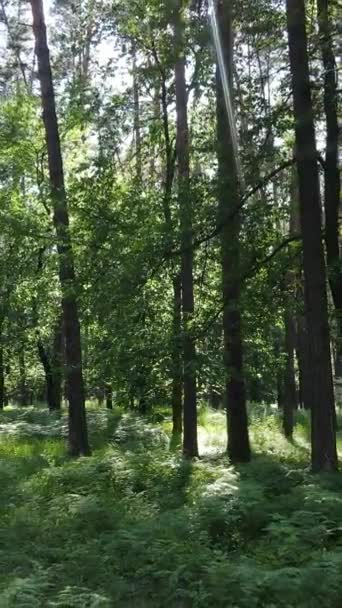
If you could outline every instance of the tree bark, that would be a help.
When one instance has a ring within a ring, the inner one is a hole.
[[[172,408],[172,435],[176,437],[181,435],[183,426],[182,413],[183,415],[183,384],[182,351],[181,337],[182,333],[182,293],[181,278],[179,270],[176,266],[177,261],[172,264],[173,311],[171,364],[172,388],[171,404]],[[166,238],[166,247],[171,249],[173,242],[173,226],[171,208],[171,200],[174,177],[175,163],[176,158],[174,152],[170,136],[166,79],[165,73],[159,62],[157,54],[155,52],[155,59],[161,74],[161,104],[165,145],[165,176],[164,185],[163,208],[165,224]]]
[[[196,350],[195,341],[192,330],[192,324],[194,317],[193,253],[192,216],[193,215],[190,186],[189,129],[188,131],[187,94],[185,73],[184,36],[184,0],[177,0],[175,11],[175,51],[176,55],[175,70],[175,79],[177,127],[178,195],[180,214],[181,246],[182,251],[181,260],[181,281],[183,325],[183,362],[184,366],[183,377],[184,387],[183,454],[187,457],[198,457],[197,422],[197,397],[196,374]]]
[[[250,460],[250,450],[245,386],[243,366],[243,350],[241,324],[240,303],[241,278],[240,273],[240,226],[241,220],[239,211],[228,222],[227,217],[231,214],[231,210],[237,208],[240,195],[239,179],[232,141],[232,135],[226,110],[223,88],[219,69],[217,69],[217,136],[218,170],[219,220],[223,228],[221,234],[222,281],[223,295],[223,308],[224,355],[227,408],[228,446],[228,455],[232,462],[246,462]],[[227,0],[218,0],[217,15],[221,37],[222,50],[230,87],[232,91],[233,36],[232,29],[232,14],[231,3]]]
[[[51,367],[49,358],[48,353],[43,344],[41,337],[38,334],[37,343],[38,355],[44,369],[46,385],[46,395],[47,399],[48,407],[50,411],[54,411],[60,409],[54,401],[54,387],[52,367]]]
[[[294,410],[297,406],[297,395],[295,377],[294,359],[295,337],[295,327],[292,312],[288,304],[285,311],[285,342],[286,360],[284,378],[283,424],[284,434],[287,439],[292,439],[294,426]]]
[[[106,383],[105,386],[106,409],[112,410],[113,408],[112,388],[112,387],[111,383]]]
[[[337,331],[335,373],[337,377],[342,377],[342,273],[341,256],[339,240],[339,211],[341,188],[339,165],[339,136],[337,78],[336,65],[332,42],[328,0],[317,0],[317,8],[320,46],[324,70],[324,108],[326,123],[326,142],[324,176],[325,235],[329,282],[337,319]]]
[[[301,228],[303,243],[303,258],[305,297],[305,313],[309,348],[310,364],[312,372],[312,394],[313,398],[311,412],[311,461],[313,471],[337,471],[337,460],[335,426],[335,407],[331,363],[326,284],[326,273],[323,247],[321,237],[321,212],[318,167],[308,62],[305,5],[304,0],[287,0],[287,21],[294,110]]]
[[[54,329],[51,359],[54,381],[54,401],[57,410],[61,410],[62,398],[63,370],[64,365],[63,330],[63,318],[62,315],[57,319]]]
[[[296,278],[296,290],[295,294],[296,310],[296,353],[299,375],[299,388],[298,395],[299,405],[306,410],[310,410],[313,400],[312,389],[313,391],[312,376],[312,371],[310,363],[310,353],[307,326],[307,321],[305,313],[304,276],[303,278],[303,261],[301,255],[298,271]]]
[[[27,389],[26,366],[25,353],[23,345],[19,353],[18,360],[19,358],[19,400],[21,407],[25,407],[29,405],[28,391]]]
[[[59,264],[59,275],[62,293],[62,303],[66,348],[67,384],[69,408],[69,448],[71,456],[90,455],[87,429],[82,369],[82,357],[79,320],[76,293],[76,285],[73,253],[69,227],[69,220],[67,200],[65,189],[63,166],[52,76],[42,0],[30,0],[33,18],[33,28],[35,39],[44,123],[47,147],[51,194],[53,206],[53,217],[57,238],[57,244]]]
[[[307,409],[311,409],[312,393],[312,388],[308,341],[304,308],[303,262],[302,256],[300,256],[295,268],[291,282],[292,286],[291,298],[295,304],[295,316],[294,320],[295,330],[295,348],[299,374],[298,403],[300,407]],[[292,175],[291,194],[290,225],[290,233],[293,235],[299,235],[301,230],[300,223],[298,177],[296,167],[291,168]],[[294,149],[294,159],[296,153]]]
[[[2,329],[2,325],[0,322],[0,410],[3,410],[5,403],[6,399],[5,398],[5,377],[4,360],[3,337]]]
[[[134,128],[135,144],[136,166],[136,175],[137,183],[141,186],[142,178],[142,156],[141,139],[140,116],[140,102],[139,81],[137,68],[136,55],[136,46],[133,42],[132,51],[132,62],[133,84],[133,95],[134,117]]]
[[[174,306],[173,313],[173,338],[172,361],[172,423],[173,421],[172,432],[172,436],[180,436],[182,432],[182,388],[182,367],[181,344],[181,280],[179,275],[176,275],[173,279],[173,302]]]
[[[51,351],[44,346],[43,341],[37,329],[37,344],[38,354],[44,370],[46,382],[46,394],[49,411],[59,411],[61,408],[62,386],[62,329],[61,322],[59,321],[55,325]]]
[[[295,321],[295,316],[296,312],[294,306],[296,291],[296,287],[298,271],[296,259],[286,273],[287,295],[284,314],[285,336],[285,349],[286,359],[285,363],[284,386],[283,428],[284,432],[286,438],[291,440],[293,435],[294,423],[294,409],[298,409],[298,398],[296,386],[295,367],[296,328]],[[297,176],[295,171],[291,167],[290,184],[290,205],[289,234],[294,236],[300,232],[300,223],[298,209],[298,199]]]

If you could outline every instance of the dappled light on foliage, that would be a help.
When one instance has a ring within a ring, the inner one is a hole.
[[[255,455],[251,465],[227,466],[225,454],[209,450],[202,459],[190,462],[169,451],[169,434],[153,424],[118,410],[111,412],[89,409],[90,436],[95,447],[93,457],[72,461],[65,455],[62,417],[59,436],[55,434],[56,424],[42,409],[23,410],[12,408],[0,414],[1,425],[9,425],[11,432],[1,434],[0,445],[1,520],[0,527],[0,605],[18,608],[41,606],[53,607],[170,606],[250,606],[270,608],[274,606],[314,607],[338,605],[342,561],[340,524],[342,516],[341,477],[313,477],[306,467],[308,444],[304,433],[300,431],[293,444],[283,441],[277,414],[256,414],[251,428]],[[206,445],[216,445],[216,432],[224,429],[225,415],[207,410],[200,417],[199,436],[206,435]],[[24,417],[33,428],[31,437],[21,432],[23,421],[15,423]],[[301,416],[301,427],[307,427],[307,418]]]
[[[338,0],[299,0],[0,0],[0,608],[339,608],[342,604],[342,478],[339,469],[342,452],[342,287],[340,108],[341,29]]]

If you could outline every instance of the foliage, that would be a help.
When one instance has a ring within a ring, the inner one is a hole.
[[[52,417],[38,408],[23,410],[7,408],[1,416],[0,471],[1,484],[0,605],[9,608],[104,606],[225,606],[267,608],[286,606],[331,608],[338,605],[342,563],[340,522],[342,517],[341,478],[312,476],[307,472],[307,420],[304,416],[292,446],[282,438],[277,415],[254,409],[252,429],[255,456],[251,465],[228,467],[222,454],[225,421],[223,414],[207,411],[200,437],[210,436],[207,446],[212,445],[215,451],[206,450],[203,459],[190,464],[169,450],[166,434],[148,422],[119,410],[111,412],[89,409],[92,441],[96,448],[93,458],[72,462],[65,457],[62,439],[56,435],[56,426],[63,430],[65,420]],[[220,432],[223,442],[217,447],[214,436]]]

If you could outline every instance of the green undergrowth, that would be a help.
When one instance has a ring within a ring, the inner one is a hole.
[[[65,448],[66,420],[38,408],[21,409],[7,408],[0,416],[0,608],[95,608],[99,607],[198,608],[218,607],[245,608],[327,608],[341,606],[342,568],[342,475],[312,476],[309,471],[308,424],[306,416],[300,413],[294,442],[289,444],[282,436],[277,414],[257,406],[250,411],[254,457],[250,465],[230,467],[225,456],[225,419],[222,413],[201,409],[199,436],[203,458],[194,462],[185,462],[169,444],[169,420],[161,413],[145,421],[117,410],[106,412],[93,407],[88,410],[93,457],[72,461],[67,457]]]

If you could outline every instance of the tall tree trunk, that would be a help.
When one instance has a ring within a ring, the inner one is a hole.
[[[295,326],[292,312],[288,304],[285,311],[285,342],[286,360],[284,378],[283,425],[284,433],[286,438],[292,439],[294,424],[294,410],[297,405],[297,395],[295,378],[294,359],[295,335]]]
[[[227,114],[221,76],[218,68],[217,73],[217,134],[219,198],[219,222],[223,227],[221,235],[221,246],[223,293],[223,305],[224,357],[226,380],[227,415],[228,435],[228,456],[234,462],[245,462],[250,460],[250,446],[249,441],[245,386],[243,367],[243,351],[241,329],[240,300],[240,213],[235,213],[233,218],[227,219],[233,209],[238,206],[240,194],[239,179],[237,167],[237,160],[234,154],[233,137]],[[221,38],[222,51],[229,81],[228,85],[232,91],[233,38],[232,29],[232,10],[230,0],[218,0],[217,14]]]
[[[284,377],[283,370],[279,369],[277,373],[276,383],[277,399],[277,403],[278,409],[282,409],[284,405]]]
[[[85,406],[82,367],[82,357],[79,320],[76,293],[76,287],[73,252],[69,228],[69,220],[67,200],[65,189],[63,166],[52,76],[42,0],[30,0],[33,18],[33,29],[35,37],[43,116],[48,154],[49,173],[54,224],[57,236],[57,242],[59,265],[59,275],[62,293],[62,302],[66,348],[67,384],[69,408],[69,446],[70,454],[74,456],[89,455],[90,451],[88,440]]]
[[[105,389],[106,407],[107,409],[112,410],[113,408],[112,387],[111,383],[107,382],[105,385]]]
[[[64,366],[63,329],[63,316],[61,315],[57,320],[54,329],[51,357],[51,362],[54,380],[54,401],[57,410],[61,409],[62,401],[63,370]]]
[[[53,372],[51,367],[48,353],[44,346],[43,341],[38,333],[37,340],[37,346],[39,358],[41,362],[44,369],[46,386],[46,396],[49,410],[52,411],[59,409],[54,402]]]
[[[324,70],[324,107],[326,123],[326,143],[324,177],[325,238],[329,276],[329,282],[337,319],[337,333],[335,369],[335,375],[342,378],[342,265],[339,241],[339,223],[338,219],[341,189],[341,184],[339,166],[339,144],[338,101],[336,65],[332,43],[331,26],[329,15],[329,0],[317,0],[318,21],[320,45]]]
[[[141,186],[142,176],[142,160],[141,139],[140,116],[140,103],[139,80],[137,67],[136,54],[136,48],[135,43],[133,43],[132,50],[132,56],[133,88],[134,123],[135,150],[136,160],[136,177],[137,181]]]
[[[29,405],[29,401],[27,387],[26,369],[26,365],[24,345],[23,344],[21,349],[20,349],[18,358],[19,362],[19,402],[22,407]]]
[[[179,274],[173,278],[173,301],[174,305],[173,314],[173,339],[172,362],[172,423],[173,421],[172,432],[173,436],[180,436],[182,432],[182,364],[181,341],[181,280]]]
[[[32,313],[34,320],[38,355],[44,370],[46,387],[46,398],[49,410],[53,411],[61,409],[61,393],[62,371],[62,350],[63,322],[61,314],[54,328],[52,344],[46,348],[42,339],[39,328],[39,321],[37,297],[34,297]],[[45,250],[44,247],[39,250],[38,255],[37,273],[39,277],[43,269],[43,258]]]
[[[179,270],[176,266],[177,262],[172,264],[173,311],[171,364],[172,386],[172,394],[171,399],[173,427],[172,428],[172,435],[176,437],[181,435],[183,424],[182,418],[183,408],[182,397],[183,399],[183,383],[182,350],[181,338],[182,332],[182,293],[181,278]],[[165,145],[165,176],[164,185],[163,208],[165,222],[166,240],[166,246],[171,249],[173,244],[173,226],[171,208],[171,200],[174,177],[175,163],[175,156],[170,136],[166,79],[166,74],[160,63],[157,55],[155,53],[155,59],[161,74],[161,104]]]
[[[0,321],[0,409],[1,411],[4,407],[5,403],[5,375],[4,362],[4,358],[3,337],[2,324]]]
[[[304,309],[304,299],[303,264],[302,256],[299,258],[293,279],[293,299],[295,303],[296,314],[295,317],[295,347],[299,376],[298,403],[301,407],[308,410],[311,408],[312,396],[312,386],[308,339]],[[290,230],[291,234],[296,235],[300,234],[300,220],[299,203],[298,180],[298,173],[295,166],[292,169],[292,174]]]
[[[301,283],[297,289],[296,302],[297,311],[296,318],[296,351],[299,373],[299,402],[301,407],[307,410],[311,409],[313,397],[312,396],[312,371],[310,368],[310,359],[308,337],[305,315],[302,309],[304,302],[304,292]],[[301,276],[299,276],[299,280],[301,281]]]
[[[304,310],[303,260],[301,255],[294,269],[290,274],[290,300],[288,303],[290,313],[291,306],[295,303],[295,316],[293,320],[295,331],[295,349],[298,368],[298,395],[297,402],[299,406],[309,410],[311,406],[311,390],[312,390],[308,343]],[[301,230],[300,223],[298,180],[298,173],[295,166],[291,170],[292,174],[291,187],[290,232],[291,235],[299,235]],[[294,159],[296,153],[294,148]],[[290,387],[290,392],[294,389]]]
[[[285,437],[292,440],[294,424],[294,411],[298,406],[295,372],[295,361],[296,333],[294,301],[295,301],[297,276],[298,276],[297,261],[293,261],[286,274],[287,292],[287,297],[285,305],[284,319],[285,331],[285,352],[286,356],[284,380],[284,398],[283,421],[283,426]],[[289,234],[293,236],[300,232],[300,225],[298,209],[298,199],[297,176],[295,171],[291,167],[290,188],[290,209]]]
[[[59,411],[61,408],[62,382],[62,329],[61,322],[58,321],[54,329],[53,340],[51,349],[45,347],[42,339],[38,330],[37,331],[37,344],[38,354],[44,370],[46,382],[46,394],[49,411]]]
[[[176,106],[177,122],[177,149],[178,171],[178,194],[180,213],[181,243],[181,277],[183,322],[184,408],[183,454],[187,457],[193,457],[198,456],[197,423],[197,397],[196,374],[196,349],[192,326],[194,315],[194,303],[192,229],[192,207],[190,183],[189,132],[187,106],[188,100],[185,75],[184,34],[184,0],[177,0],[175,11],[175,50],[176,54],[175,73]]]
[[[287,0],[287,20],[294,109],[301,228],[303,243],[303,260],[305,291],[305,308],[310,358],[310,366],[312,370],[312,408],[311,441],[312,449],[311,458],[313,471],[336,471],[337,461],[335,427],[335,409],[331,362],[326,285],[326,274],[323,247],[321,237],[321,212],[318,168],[310,84],[307,45],[305,6],[304,0]]]

